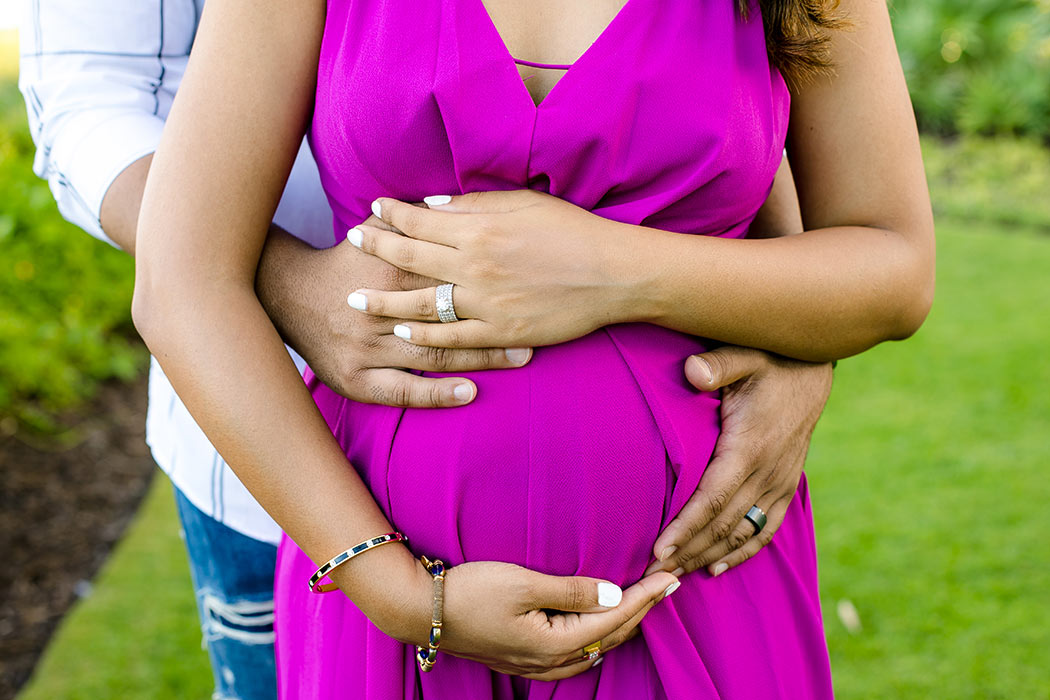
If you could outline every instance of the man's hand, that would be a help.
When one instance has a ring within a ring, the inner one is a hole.
[[[275,226],[271,226],[257,271],[255,292],[282,337],[306,359],[314,373],[329,386],[348,398],[362,402],[415,407],[459,406],[473,401],[477,387],[467,379],[427,378],[409,373],[404,369],[451,372],[523,366],[531,357],[531,349],[446,349],[408,345],[391,334],[397,320],[366,316],[348,307],[347,294],[360,287],[405,291],[434,286],[437,282],[407,273],[357,249],[345,242],[326,250],[316,250]],[[135,255],[136,230],[143,192],[153,157],[152,153],[131,164],[112,182],[102,202],[100,220],[104,232],[127,253]],[[373,216],[363,223],[388,230],[385,222]]]
[[[729,346],[688,358],[685,371],[689,382],[705,392],[723,388],[721,413],[722,433],[696,492],[653,545],[656,561],[648,571],[676,571],[678,575],[703,567],[716,576],[750,558],[772,540],[797,489],[812,433],[830,392],[832,377],[831,364],[814,364],[785,359],[754,349]],[[758,535],[744,515],[755,504],[766,513],[769,520]]]
[[[331,388],[346,397],[361,402],[414,407],[450,407],[470,403],[477,393],[474,383],[464,378],[431,378],[415,375],[404,369],[440,372],[462,372],[486,369],[522,367],[531,357],[530,349],[452,349],[417,346],[405,343],[392,334],[398,320],[361,314],[348,306],[347,296],[356,289],[410,290],[434,286],[437,282],[405,272],[361,251],[345,241],[330,249],[315,250],[275,227],[266,242],[256,281],[257,295],[284,339],[306,359],[314,373]],[[386,227],[379,218],[371,217],[365,222],[372,226]]]

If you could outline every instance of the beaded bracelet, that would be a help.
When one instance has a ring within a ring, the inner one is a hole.
[[[432,670],[435,664],[441,639],[443,608],[443,589],[445,569],[442,560],[430,560],[424,556],[419,557],[424,566],[433,578],[433,585],[434,597],[432,619],[432,625],[429,638],[428,649],[416,645],[416,654],[419,665],[422,672],[428,672]]]
[[[367,550],[392,542],[400,542],[407,541],[407,537],[398,532],[392,532],[365,541],[335,556],[316,570],[309,580],[309,586],[312,593],[326,593],[337,589],[338,585],[334,583],[320,584],[320,580],[334,569]]]

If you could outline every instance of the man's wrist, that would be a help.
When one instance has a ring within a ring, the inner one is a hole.
[[[304,273],[312,268],[312,258],[318,251],[272,223],[260,257],[255,280],[255,290],[260,302],[285,342],[303,354],[297,343],[301,338],[303,326],[309,322],[305,313],[309,306],[309,291],[306,287],[307,277]]]

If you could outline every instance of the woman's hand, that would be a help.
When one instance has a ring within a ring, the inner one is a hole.
[[[529,349],[504,350],[499,348],[457,349],[418,346],[403,342],[391,333],[396,320],[359,314],[347,308],[347,294],[362,284],[385,290],[409,290],[428,288],[432,292],[436,281],[407,273],[373,256],[369,256],[346,242],[319,251],[278,230],[271,230],[256,278],[256,291],[266,311],[286,341],[306,359],[312,371],[327,385],[345,397],[359,402],[412,407],[450,407],[468,404],[478,393],[472,381],[464,378],[419,376],[406,370],[453,373],[523,366],[531,356]],[[363,223],[382,228],[388,225],[372,215]]]
[[[525,347],[554,344],[578,338],[600,327],[623,320],[615,317],[625,291],[609,273],[613,237],[619,237],[618,229],[608,221],[561,199],[528,189],[508,192],[481,192],[453,197],[427,197],[428,209],[387,198],[378,199],[372,209],[395,232],[368,225],[357,226],[348,233],[349,242],[405,271],[455,284],[453,305],[460,322],[436,324],[435,288],[395,292],[366,289],[358,290],[354,306],[367,314],[408,320],[395,329],[395,334],[417,345],[452,348]]]
[[[551,680],[577,675],[591,667],[595,661],[584,659],[583,648],[600,640],[603,654],[639,634],[638,623],[654,605],[677,589],[678,578],[664,571],[652,574],[624,590],[610,582],[582,576],[550,576],[509,563],[485,561],[465,563],[446,570],[441,652],[480,662],[497,671],[536,679]],[[406,549],[393,546],[379,549],[368,559],[354,561],[333,571],[331,577],[369,619],[386,634],[405,643],[425,646],[429,636],[432,607],[432,577]]]
[[[452,568],[446,573],[444,619],[441,651],[482,663],[499,672],[544,680],[566,678],[588,670],[596,662],[584,658],[583,648],[600,640],[603,654],[637,635],[639,622],[652,607],[677,588],[677,578],[665,572],[650,575],[623,591],[609,582],[583,577],[560,577],[546,575],[508,563],[492,562],[470,562]]]
[[[655,562],[648,571],[667,570],[680,575],[706,566],[711,575],[718,575],[750,558],[768,544],[781,524],[798,485],[811,435],[830,393],[832,377],[831,366],[790,360],[749,348],[727,346],[686,360],[686,376],[693,385],[706,392],[723,388],[721,415],[723,428],[711,460],[694,495],[656,541],[654,549]],[[744,515],[754,504],[763,510],[769,520],[758,534]]]

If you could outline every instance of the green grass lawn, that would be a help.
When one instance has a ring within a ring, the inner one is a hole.
[[[66,618],[29,684],[19,695],[19,700],[116,700],[209,698],[213,690],[207,655],[201,648],[201,635],[184,548],[178,533],[178,524],[170,482],[159,473],[133,524],[97,578],[91,595],[78,604]]]
[[[845,698],[1050,698],[1050,627],[1046,622],[1050,599],[1050,518],[1044,505],[1050,497],[1047,467],[1050,462],[1050,365],[1045,354],[1050,331],[1050,236],[951,222],[940,224],[938,294],[931,316],[917,336],[905,343],[887,344],[839,365],[834,393],[813,445],[809,467],[816,513],[825,618],[838,692]],[[836,603],[845,598],[858,609],[863,629],[852,636],[836,618]]]
[[[839,364],[834,394],[814,441],[808,468],[817,520],[825,620],[839,698],[1050,698],[1050,626],[1047,621],[1050,568],[1047,466],[1050,462],[1050,364],[1044,356],[1050,332],[1050,236],[953,221],[940,224],[938,297],[930,319],[915,339],[887,345]],[[167,485],[159,478],[147,505],[97,582],[95,594],[80,604],[67,619],[22,700],[65,698],[164,698],[207,697],[209,679]],[[849,600],[860,614],[861,630],[849,633],[835,612],[840,601]]]

